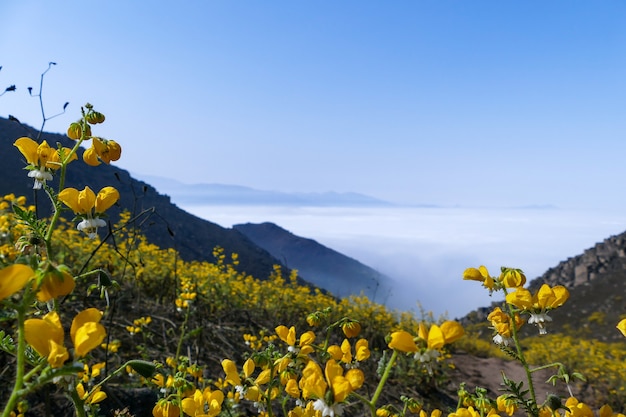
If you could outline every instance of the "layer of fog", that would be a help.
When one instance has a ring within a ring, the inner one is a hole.
[[[598,242],[626,230],[626,213],[548,209],[408,208],[350,208],[223,206],[185,206],[184,209],[198,216],[226,227],[241,223],[273,222],[297,235],[314,239],[320,243],[356,259],[395,280],[394,290],[388,295],[381,294],[379,299],[394,309],[419,311],[420,307],[437,315],[446,314],[449,318],[461,317],[475,308],[488,305],[499,298],[490,298],[487,292],[478,283],[461,280],[464,268],[485,264],[493,275],[499,274],[500,265],[522,268],[529,279],[536,278],[561,261],[580,254]]]

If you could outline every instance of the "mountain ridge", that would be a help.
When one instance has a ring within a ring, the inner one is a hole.
[[[339,297],[363,294],[371,300],[380,304],[385,304],[391,290],[390,278],[356,260],[327,247],[312,239],[300,237],[271,222],[265,222],[257,224],[249,223],[234,225],[234,229],[242,233],[255,243],[283,262],[288,267],[297,270],[299,275],[305,279]]]
[[[340,206],[393,207],[397,204],[355,192],[337,192],[333,191],[321,192],[288,192],[256,189],[251,187],[237,185],[213,183],[200,183],[188,184],[169,178],[137,174],[154,185],[163,193],[168,195],[175,201],[181,204],[197,205],[201,204],[216,205],[256,205],[279,206],[306,206],[317,207]]]
[[[259,279],[266,279],[273,271],[274,265],[282,265],[285,276],[289,274],[291,268],[236,228],[225,228],[209,220],[200,218],[179,208],[168,195],[164,195],[153,186],[143,181],[133,178],[129,172],[114,165],[102,164],[96,167],[89,167],[81,162],[83,149],[79,149],[79,161],[73,162],[69,167],[66,178],[66,186],[81,189],[88,185],[96,192],[102,188],[111,185],[117,188],[121,197],[117,206],[129,209],[133,214],[146,213],[137,222],[142,232],[150,242],[162,248],[173,248],[177,250],[182,260],[214,262],[213,249],[218,246],[222,247],[227,254],[236,253],[240,256],[237,269]],[[0,184],[0,193],[4,195],[12,193],[47,202],[47,198],[42,190],[35,192],[33,188],[33,180],[26,175],[25,165],[13,143],[20,136],[36,137],[38,131],[33,128],[10,120],[0,118],[0,154],[11,156],[5,157],[0,170],[4,180]],[[49,133],[43,133],[41,138],[53,146],[57,143],[70,147],[75,143],[64,135]],[[300,275],[298,279],[301,284],[320,288],[328,292],[328,277],[318,278],[309,272],[310,281],[305,281]],[[345,255],[325,247],[325,255],[332,251],[333,256],[324,258],[326,262],[336,263],[335,259],[345,260]],[[108,211],[113,224],[119,217],[119,210],[114,207]],[[362,273],[366,276],[373,275],[372,269],[363,265]],[[307,240],[293,235],[292,243]],[[41,215],[45,215],[47,207],[39,207]],[[360,288],[348,293],[355,294],[360,293]],[[334,274],[335,280],[341,276]],[[344,284],[336,288],[346,288]],[[308,253],[307,257],[312,257],[312,253]],[[55,184],[56,178],[50,182]]]

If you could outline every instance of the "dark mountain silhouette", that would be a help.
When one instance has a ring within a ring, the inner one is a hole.
[[[190,214],[175,205],[167,195],[160,194],[153,186],[133,178],[128,172],[113,165],[102,164],[97,167],[90,167],[83,163],[79,154],[79,161],[72,162],[69,166],[66,181],[67,186],[83,189],[87,185],[96,192],[106,186],[115,186],[120,192],[121,197],[118,210],[110,210],[111,222],[117,220],[120,208],[125,208],[136,214],[148,209],[148,214],[141,219],[141,230],[151,243],[163,248],[175,248],[183,260],[214,261],[213,250],[217,245],[223,247],[227,253],[238,253],[240,263],[238,269],[261,280],[267,278],[275,265],[282,265],[286,274],[292,268],[299,269],[300,283],[313,285],[326,290],[337,296],[363,293],[372,299],[382,300],[388,294],[390,286],[386,277],[358,262],[311,240],[291,235],[289,239],[276,240],[277,232],[284,237],[288,233],[279,227],[258,229],[241,227],[229,229]],[[2,195],[12,193],[25,196],[32,202],[38,198],[38,209],[43,216],[50,208],[48,198],[42,190],[36,191],[32,190],[33,182],[24,169],[25,163],[18,150],[12,144],[20,136],[37,137],[37,130],[7,119],[0,118],[0,155],[2,155],[0,191]],[[70,148],[75,143],[64,135],[45,133],[41,136],[53,147],[58,143]],[[305,276],[310,279],[309,283],[301,278]]]
[[[121,197],[119,207],[128,209],[135,213],[139,213],[143,210],[152,210],[150,218],[141,225],[142,230],[150,242],[164,248],[176,248],[184,260],[213,261],[213,249],[217,246],[223,247],[227,253],[238,253],[240,261],[239,269],[260,279],[267,278],[275,265],[281,262],[236,230],[224,228],[214,223],[201,219],[186,212],[171,202],[168,196],[160,194],[150,185],[132,178],[128,172],[113,165],[102,164],[97,167],[90,167],[83,163],[79,154],[79,161],[72,162],[68,168],[66,185],[80,189],[87,185],[97,193],[104,186],[114,186],[120,191]],[[18,137],[26,136],[36,138],[37,133],[35,129],[0,117],[0,153],[2,160],[0,167],[1,176],[0,191],[2,195],[12,193],[26,196],[31,203],[38,199],[38,209],[42,215],[50,208],[48,199],[42,190],[34,192],[32,179],[27,177],[27,173],[22,156],[13,144]],[[70,147],[75,143],[64,135],[45,133],[41,136],[53,147],[58,143]],[[114,221],[117,217],[112,208],[110,220]],[[56,177],[51,184],[56,184]]]
[[[316,286],[322,288],[339,297],[364,294],[371,300],[384,304],[391,289],[390,279],[377,271],[351,258],[320,244],[314,240],[297,236],[273,223],[268,222],[259,224],[248,223],[236,225],[232,227],[246,236],[253,242],[266,250],[288,267],[297,270],[299,275]]]

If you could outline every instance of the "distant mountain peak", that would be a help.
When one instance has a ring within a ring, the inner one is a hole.
[[[339,297],[364,294],[372,301],[384,304],[391,289],[391,282],[389,278],[377,271],[351,258],[325,246],[312,239],[300,237],[271,222],[265,222],[258,224],[249,223],[236,225],[232,228],[237,230],[291,269],[296,269],[302,278],[316,286],[322,288]]]
[[[350,207],[359,206],[378,207],[393,206],[393,203],[355,192],[338,192],[334,191],[322,192],[289,192],[266,190],[261,190],[245,186],[214,183],[206,183],[186,184],[172,179],[153,176],[137,175],[142,179],[149,182],[162,192],[168,195],[178,204],[195,205],[253,205],[276,206],[295,206]]]

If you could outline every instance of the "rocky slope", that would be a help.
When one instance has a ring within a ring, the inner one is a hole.
[[[615,329],[615,325],[626,313],[626,232],[610,237],[585,250],[579,255],[568,258],[529,283],[528,288],[535,292],[544,282],[551,286],[562,285],[570,290],[570,298],[564,305],[550,314],[554,321],[550,325],[551,332],[567,331],[604,341],[614,341],[623,340],[623,336]],[[473,311],[464,318],[463,323],[484,323],[492,307],[485,307]]]

